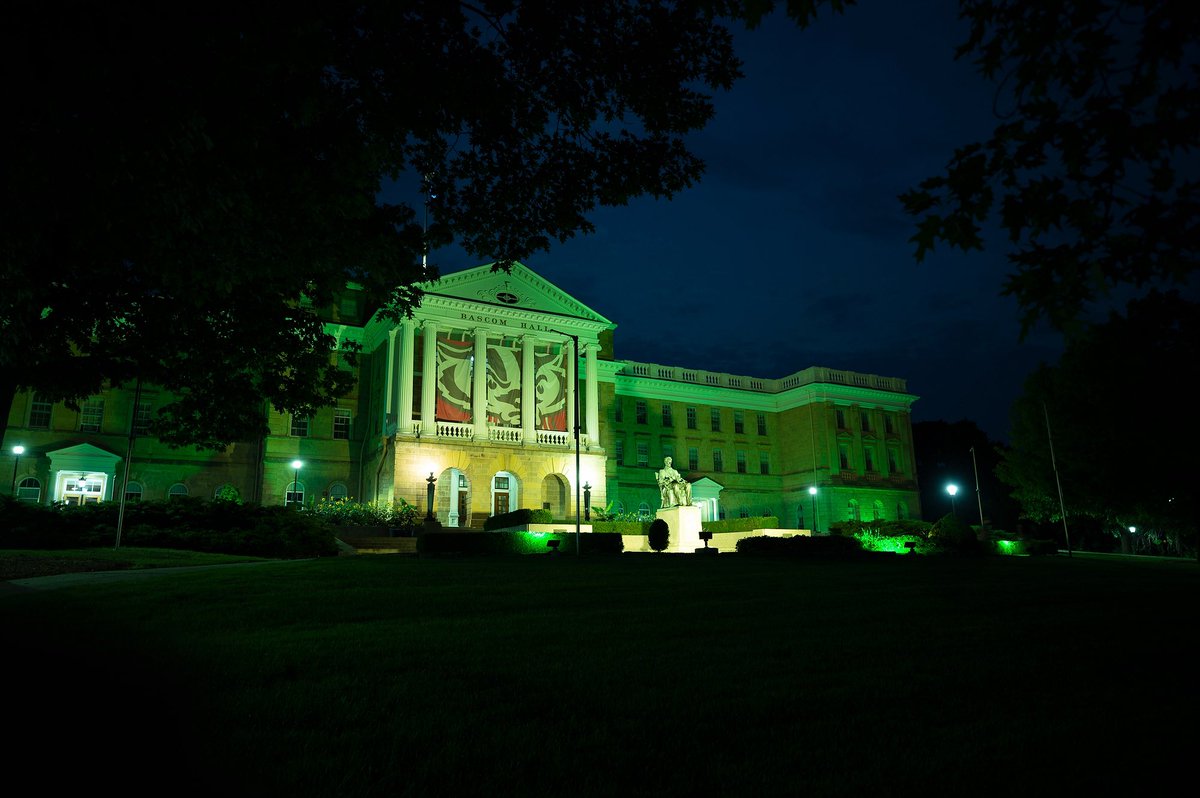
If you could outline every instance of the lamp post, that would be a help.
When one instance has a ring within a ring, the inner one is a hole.
[[[946,492],[950,495],[952,504],[952,513],[956,518],[956,505],[955,498],[958,491],[958,486],[954,483],[946,485]]]
[[[294,470],[294,479],[292,487],[292,494],[294,497],[298,490],[299,486],[298,479],[299,470],[303,467],[303,462],[299,459],[292,461],[291,465]],[[285,506],[287,505],[288,501],[287,493],[285,491]]]
[[[26,448],[22,445],[17,445],[12,447],[12,452],[14,456],[14,465],[10,489],[10,495],[15,496],[15,483],[20,457],[24,452]]]
[[[982,509],[981,497],[975,451],[975,447],[973,445],[970,449],[972,456],[975,483],[980,522],[980,527],[984,528],[984,517]]]
[[[432,471],[426,481],[427,481],[427,514],[426,521],[434,521],[433,510],[434,496],[436,479]]]
[[[817,513],[816,496],[817,496],[818,490],[816,486],[811,486],[808,490],[811,497],[814,518],[813,522],[814,526],[813,531],[819,533],[819,517]]]
[[[590,483],[585,483],[583,487],[584,497],[584,519],[590,521],[590,512],[591,490]]]

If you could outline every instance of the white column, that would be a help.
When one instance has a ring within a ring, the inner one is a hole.
[[[411,434],[412,429],[414,368],[414,344],[415,336],[414,323],[412,319],[405,318],[401,322],[401,346],[400,344],[398,431],[403,434]]]
[[[385,434],[388,434],[388,424],[389,418],[394,418],[395,406],[395,386],[396,336],[397,330],[394,326],[388,333],[386,360],[386,370],[383,407],[384,417],[383,427]]]
[[[538,340],[530,335],[524,335],[522,342],[522,392],[521,404],[522,426],[522,440],[527,445],[536,444],[536,431],[535,427],[536,413],[535,368],[535,347]]]
[[[488,435],[486,411],[487,410],[486,377],[487,331],[478,327],[474,331],[474,355],[472,401],[474,436],[476,440],[486,440]]]
[[[423,387],[421,405],[421,430],[423,436],[436,437],[437,431],[435,416],[435,400],[437,383],[436,364],[437,327],[435,323],[427,320],[422,325],[424,340],[423,363]]]
[[[567,358],[566,375],[567,384],[566,405],[567,431],[573,446],[575,432],[575,397],[577,386],[577,369],[578,351],[574,351],[574,341],[567,341],[564,347],[572,350]]]
[[[586,373],[585,378],[585,394],[586,432],[589,449],[599,447],[598,413],[598,402],[597,345],[593,343],[584,344]]]

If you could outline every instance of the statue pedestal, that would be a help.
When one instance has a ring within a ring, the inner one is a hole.
[[[701,526],[701,512],[700,507],[692,505],[661,509],[657,510],[656,517],[665,521],[669,528],[669,545],[667,551],[676,552],[693,553],[696,548],[703,546],[703,542],[700,538]]]

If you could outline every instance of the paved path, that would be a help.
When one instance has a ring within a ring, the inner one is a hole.
[[[309,561],[305,559],[299,560],[274,560],[194,566],[186,566],[86,572],[20,579],[0,583],[0,595],[37,590],[51,590],[80,585],[110,583],[153,578],[165,575],[219,568],[237,568]]]

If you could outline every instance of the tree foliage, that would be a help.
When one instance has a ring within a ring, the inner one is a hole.
[[[1195,363],[1200,359],[1200,305],[1185,300],[1175,293],[1153,293],[1069,345],[1058,365],[1044,366],[1030,377],[1013,410],[1012,444],[998,468],[998,476],[1012,487],[1025,515],[1036,521],[1061,520],[1055,463],[1068,516],[1094,519],[1115,535],[1133,526],[1185,539],[1196,537],[1195,487],[1200,476],[1195,454],[1200,446],[1200,434],[1187,415],[1176,413],[1177,397],[1189,395]]]
[[[699,180],[704,164],[685,147],[684,135],[703,126],[713,114],[711,95],[740,76],[729,27],[732,20],[755,21],[773,2],[664,3],[647,1],[330,3],[287,8],[223,2],[194,6],[69,2],[8,4],[0,24],[6,71],[3,255],[0,277],[0,417],[6,418],[14,391],[31,388],[66,401],[139,378],[173,394],[154,428],[168,442],[215,447],[263,433],[266,405],[305,415],[348,389],[355,346],[327,335],[314,308],[327,307],[348,282],[361,286],[368,306],[399,318],[421,300],[414,283],[437,273],[421,269],[422,254],[457,240],[471,255],[503,265],[591,228],[586,215],[600,205],[619,205],[638,195],[670,196]],[[381,186],[393,179],[429,200],[380,202]],[[803,24],[821,4],[841,8],[842,0],[792,0],[787,10]]]
[[[970,36],[957,50],[958,57],[971,57],[984,76],[997,81],[996,109],[1001,119],[990,139],[957,149],[943,174],[927,179],[901,197],[906,211],[917,218],[916,255],[919,260],[940,241],[965,250],[983,248],[982,224],[994,218],[1009,236],[1013,271],[1002,290],[1021,305],[1025,332],[1041,318],[1069,330],[1090,303],[1118,290],[1143,294],[1150,288],[1182,285],[1194,277],[1200,240],[1197,146],[1200,142],[1199,12],[1195,3],[1183,0],[961,0],[961,14],[970,24]]]

